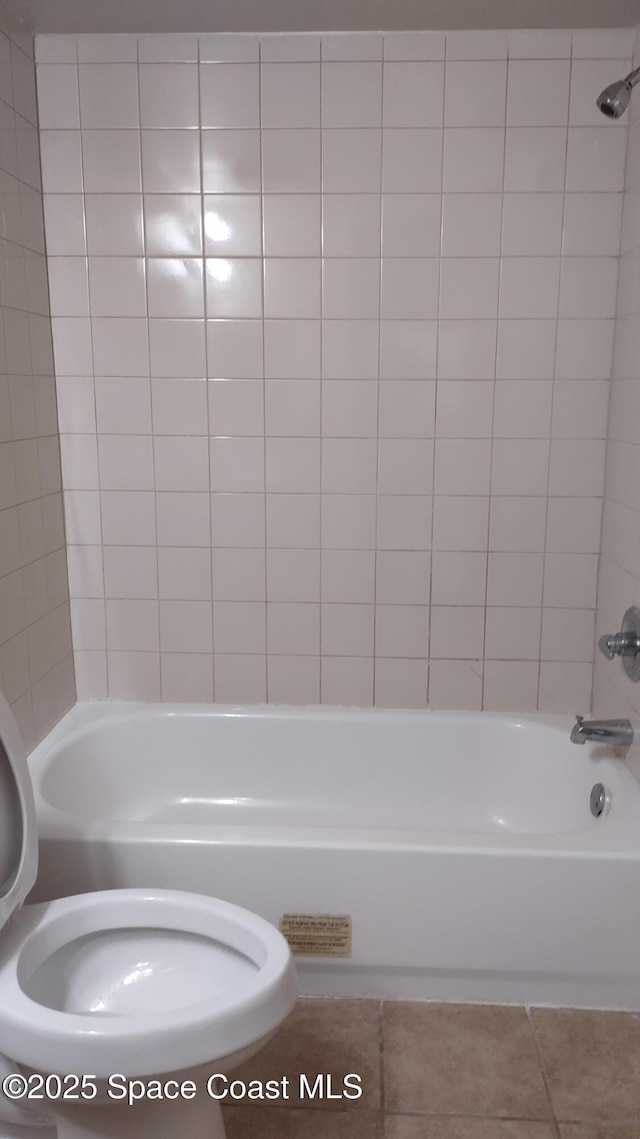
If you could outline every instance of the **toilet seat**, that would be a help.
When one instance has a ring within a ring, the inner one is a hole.
[[[190,1068],[235,1053],[276,1030],[295,1001],[295,978],[288,947],[276,929],[259,917],[224,901],[179,891],[147,889],[116,889],[69,897],[44,904],[24,907],[4,930],[0,958],[0,1048],[20,1063],[46,1072],[92,1074],[100,1080],[115,1072],[137,1077]],[[126,992],[117,1012],[93,1011],[64,1011],[65,1005],[74,1004],[64,986],[74,976],[79,952],[84,960],[98,953],[103,984],[130,983],[140,991],[136,969],[122,980],[122,968],[127,966],[125,931],[133,931],[152,951],[156,944],[164,966],[173,959],[180,964],[180,948],[175,946],[176,933],[189,948],[190,960],[198,962],[192,985],[185,981],[184,1002],[174,996],[159,1009],[153,994],[154,963],[149,959],[141,973],[152,980],[150,997],[135,998],[128,1012]]]

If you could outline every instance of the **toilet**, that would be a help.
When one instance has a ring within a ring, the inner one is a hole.
[[[0,1086],[13,1074],[17,1076],[0,1095],[0,1139],[152,1139],[223,1139],[225,1134],[215,1076],[250,1058],[268,1041],[292,1009],[296,998],[295,972],[288,945],[278,931],[260,917],[231,904],[197,894],[159,889],[116,889],[78,895],[35,905],[22,905],[36,878],[38,853],[35,809],[25,750],[10,709],[0,693]]]

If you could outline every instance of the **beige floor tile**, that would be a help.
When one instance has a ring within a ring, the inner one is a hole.
[[[551,1113],[529,1024],[523,1008],[474,1005],[388,1003],[383,1005],[384,1068],[386,1110],[479,1116],[507,1116],[541,1120],[550,1118]]]
[[[382,1139],[381,1117],[377,1113],[333,1111],[330,1116],[321,1111],[300,1109],[280,1108],[266,1104],[252,1107],[234,1106],[224,1109],[224,1118],[227,1131],[227,1139]]]
[[[532,1014],[533,1027],[541,1049],[553,1104],[558,1119],[568,1121],[640,1121],[640,1017],[630,1013],[581,1010],[535,1009]]]
[[[342,999],[338,1000],[302,999],[272,1041],[244,1066],[233,1073],[233,1077],[247,1081],[253,1079],[280,1079],[284,1074],[290,1079],[288,1107],[300,1106],[324,1109],[378,1110],[380,1106],[380,1088],[379,1003],[375,1001]],[[312,1085],[318,1074],[331,1074],[333,1092],[342,1091],[343,1077],[350,1072],[361,1076],[363,1093],[359,1100],[300,1100],[298,1095],[299,1077],[302,1072]],[[249,1104],[238,1104],[239,1110],[248,1109]]]
[[[551,1123],[511,1120],[433,1117],[417,1116],[387,1115],[385,1121],[385,1139],[555,1139],[555,1129]]]
[[[588,1125],[580,1124],[560,1124],[560,1139],[640,1139],[640,1128],[614,1125]]]

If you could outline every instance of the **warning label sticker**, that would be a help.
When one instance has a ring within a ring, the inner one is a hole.
[[[279,929],[287,941],[292,953],[297,956],[351,957],[351,918],[347,915],[296,913],[282,914],[279,923]]]

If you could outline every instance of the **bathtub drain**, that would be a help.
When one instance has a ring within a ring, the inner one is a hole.
[[[607,813],[610,807],[610,796],[605,786],[601,783],[596,783],[591,790],[590,801],[590,809],[593,816],[597,818]]]

